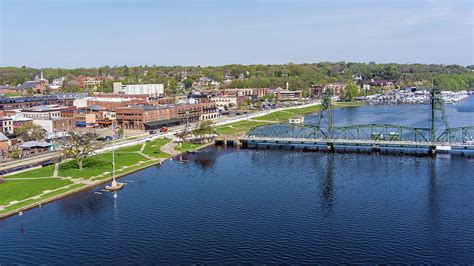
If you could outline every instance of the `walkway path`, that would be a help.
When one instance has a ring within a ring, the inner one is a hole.
[[[175,156],[179,154],[180,152],[175,150],[175,148],[177,145],[178,144],[174,142],[170,142],[166,144],[162,146],[161,146],[160,150],[173,156]]]
[[[59,167],[60,163],[55,163],[54,168],[53,177],[57,177],[58,175]]]

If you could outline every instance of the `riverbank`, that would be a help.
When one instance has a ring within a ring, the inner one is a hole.
[[[0,219],[17,213],[21,211],[37,207],[60,198],[112,181],[111,165],[112,157],[109,149],[104,149],[97,154],[87,158],[82,172],[76,168],[73,161],[64,161],[56,164],[4,176],[4,183],[0,185]],[[200,145],[185,143],[179,147],[163,137],[156,139],[118,148],[115,153],[116,173],[116,179],[154,165],[192,150],[199,150],[214,144],[212,142]],[[255,126],[272,123],[286,122],[288,118],[297,115],[303,115],[319,111],[321,107],[317,102],[313,104],[282,109],[266,113],[255,114],[251,117],[245,117],[240,121],[218,126],[217,130],[221,135],[240,133],[244,132]],[[363,105],[363,103],[337,103],[334,108],[350,107]]]
[[[73,161],[68,161],[5,176],[5,182],[0,185],[0,203],[1,207],[0,212],[0,219],[13,215],[19,212],[34,208],[87,189],[112,181],[112,174],[109,168],[111,168],[111,152],[97,154],[87,158],[82,172],[74,166]],[[135,145],[122,148],[115,151],[116,174],[117,179],[152,166],[177,156],[190,150],[199,150],[207,147],[213,144],[212,142],[198,146],[185,144],[179,149],[175,148],[177,144],[163,138]],[[174,150],[171,154],[170,149]]]
[[[253,117],[249,119],[228,124],[218,126],[216,129],[220,135],[233,135],[243,133],[249,130],[254,127],[268,124],[288,122],[288,119],[294,116],[301,115],[305,115],[317,112],[321,110],[321,104],[316,104],[312,105],[298,108],[292,108],[281,110],[258,116]],[[334,108],[343,108],[356,107],[365,105],[365,102],[339,102],[334,104]]]

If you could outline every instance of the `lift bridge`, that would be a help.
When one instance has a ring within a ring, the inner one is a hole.
[[[419,149],[426,150],[430,154],[434,154],[438,151],[450,151],[454,150],[469,151],[474,151],[474,126],[470,126],[450,128],[444,104],[438,88],[431,88],[431,105],[430,128],[404,126],[392,124],[373,124],[342,126],[334,126],[333,115],[332,93],[329,89],[324,92],[320,114],[316,122],[312,124],[291,124],[287,123],[263,125],[252,128],[240,141],[245,147],[278,146],[297,146],[309,149],[317,147],[318,151],[321,147],[328,151],[333,151],[338,147],[368,147],[372,150],[378,151],[382,148]]]

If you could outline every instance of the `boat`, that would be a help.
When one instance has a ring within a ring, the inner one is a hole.
[[[116,180],[114,179],[111,184],[111,185],[104,186],[106,187],[104,188],[108,191],[116,191],[122,189],[124,185],[124,183],[116,182]]]
[[[451,146],[443,145],[437,145],[436,147],[436,151],[439,153],[449,153],[451,150]]]

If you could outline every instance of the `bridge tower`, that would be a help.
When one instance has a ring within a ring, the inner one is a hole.
[[[431,124],[430,141],[434,143],[437,139],[437,134],[442,134],[445,130],[449,128],[448,121],[448,117],[445,108],[443,100],[440,94],[440,89],[433,86],[431,93]]]
[[[333,137],[333,114],[334,112],[332,102],[332,98],[333,94],[331,90],[327,88],[324,92],[321,106],[322,105],[320,113],[319,118],[316,125],[318,130],[324,134],[325,138],[332,139]]]

